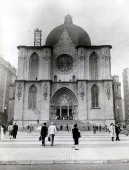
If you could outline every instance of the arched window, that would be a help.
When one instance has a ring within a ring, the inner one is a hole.
[[[98,78],[98,58],[96,53],[94,52],[90,55],[89,60],[89,67],[90,79],[95,80],[99,79]]]
[[[99,100],[98,102],[99,94],[99,90],[97,85],[93,85],[91,89],[91,95],[92,107],[98,107],[99,105]]]
[[[37,54],[35,53],[33,53],[30,58],[30,60],[29,65],[30,63],[29,67],[29,71],[30,77],[29,75],[30,79],[31,80],[37,80],[38,79],[38,75],[39,63],[39,58]]]
[[[54,81],[57,82],[57,75],[54,75]]]
[[[37,94],[37,89],[35,85],[31,85],[33,86],[30,86],[29,90],[28,101],[28,108],[31,109],[35,109],[36,108]]]

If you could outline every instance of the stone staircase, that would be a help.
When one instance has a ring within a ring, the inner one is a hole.
[[[47,124],[48,125],[50,125],[50,122],[52,122],[56,125],[57,129],[60,129],[61,126],[63,126],[63,130],[67,130],[66,126],[68,125],[69,129],[72,129],[73,125],[76,124],[77,124],[80,130],[83,131],[88,131],[88,127],[89,123],[85,121],[77,120],[50,120],[52,121],[48,121]],[[92,128],[92,125],[91,126]]]
[[[61,130],[61,126],[62,126],[62,130],[65,131],[67,131],[67,127],[66,126],[68,125],[70,131],[73,127],[75,123],[76,124],[77,124],[79,129],[82,131],[93,131],[93,125],[86,121],[76,120],[48,120],[50,121],[46,121],[48,127],[52,121],[56,126],[57,128],[57,130]],[[33,124],[33,129],[37,131],[38,127],[41,127],[43,123],[38,123],[40,124]],[[105,131],[104,127],[102,127],[101,130],[104,131]]]

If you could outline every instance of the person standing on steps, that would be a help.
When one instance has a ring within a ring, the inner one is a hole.
[[[47,128],[46,124],[45,122],[41,128],[41,130],[40,134],[42,142],[42,146],[45,146],[45,138],[47,137],[48,133],[48,126]]]
[[[18,130],[18,125],[15,123],[13,126],[13,138],[16,139]]]
[[[56,127],[53,123],[52,121],[51,124],[48,129],[48,136],[50,137],[51,145],[52,147],[54,144],[54,139],[57,129],[56,131]]]
[[[11,124],[9,124],[8,127],[9,136],[10,140],[12,139],[13,135],[13,125]]]
[[[69,133],[69,125],[67,123],[66,128],[66,129]]]
[[[115,135],[115,126],[112,122],[110,125],[109,132],[110,130],[111,140],[114,141]]]
[[[116,141],[120,141],[119,135],[121,130],[120,127],[119,123],[116,123],[115,128],[116,137]]]
[[[4,128],[2,124],[0,126],[0,140],[2,141],[4,138]]]
[[[72,130],[72,133],[74,142],[75,150],[79,150],[79,139],[81,136],[80,132],[77,126],[77,124],[74,124],[74,126]]]

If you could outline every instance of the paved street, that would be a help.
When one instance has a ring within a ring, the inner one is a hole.
[[[116,170],[114,169],[121,170],[129,170],[129,164],[91,164],[93,165],[89,164],[49,164],[51,165],[47,164],[49,165],[2,165],[0,166],[0,170],[110,170],[108,169]]]
[[[95,162],[100,163],[105,163],[109,161],[111,162],[115,161],[122,162],[127,162],[129,159],[129,137],[127,136],[122,135],[120,136],[121,140],[120,142],[116,141],[112,142],[108,133],[100,133],[94,134],[91,132],[84,132],[82,133],[82,137],[80,141],[80,147],[79,151],[75,151],[72,147],[73,145],[73,141],[70,132],[60,132],[56,135],[55,140],[55,146],[51,147],[49,142],[46,139],[46,146],[45,148],[41,146],[41,142],[38,141],[39,136],[39,132],[35,132],[30,134],[24,133],[19,133],[16,140],[9,140],[8,136],[2,141],[0,143],[0,164],[40,164],[47,163],[51,164],[56,163],[91,163]]]

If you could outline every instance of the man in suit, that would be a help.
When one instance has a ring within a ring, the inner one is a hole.
[[[42,146],[45,146],[45,139],[48,134],[48,126],[47,128],[46,124],[45,122],[41,128],[41,132],[40,133],[42,142]]]
[[[17,135],[18,129],[18,125],[15,123],[13,126],[13,137],[15,140]]]
[[[119,135],[121,130],[120,127],[119,123],[116,123],[115,127],[116,137],[116,141],[120,141]]]

